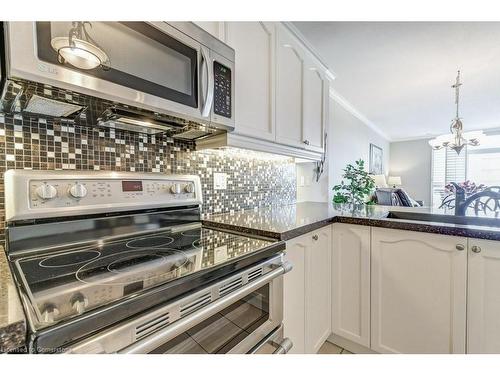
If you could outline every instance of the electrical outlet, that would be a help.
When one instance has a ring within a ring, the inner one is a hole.
[[[300,183],[299,181],[299,187],[304,187],[305,183],[305,178],[302,174],[299,179]]]
[[[227,187],[227,174],[225,173],[215,173],[213,174],[214,180],[214,189],[217,190],[225,190]]]

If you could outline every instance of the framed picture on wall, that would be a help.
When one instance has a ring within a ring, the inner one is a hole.
[[[371,174],[378,175],[383,174],[383,149],[371,143],[370,144],[369,169],[369,173]]]

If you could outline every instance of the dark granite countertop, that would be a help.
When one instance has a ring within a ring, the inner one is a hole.
[[[0,246],[0,352],[6,352],[15,350],[25,345],[26,333],[26,325],[24,313],[12,275],[7,260],[6,255],[2,246]]]
[[[391,213],[413,213],[422,214],[438,220],[443,216],[450,221],[455,218],[452,212],[428,207],[418,207],[414,208],[385,206],[367,206],[357,210],[352,210],[340,205],[334,205],[329,203],[303,202],[295,204],[282,206],[274,206],[238,212],[206,216],[203,221],[204,225],[214,228],[223,229],[251,235],[267,237],[282,240],[288,240],[335,222],[340,222],[354,224],[448,235],[487,239],[500,241],[500,218],[484,218],[488,226],[445,223],[436,221],[420,221],[386,217]],[[472,215],[473,219],[481,221],[481,217]]]

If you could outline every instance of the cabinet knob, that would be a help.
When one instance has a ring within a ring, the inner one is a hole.
[[[476,253],[480,253],[481,252],[481,248],[478,246],[475,245],[471,247],[472,252]]]
[[[319,237],[318,236],[317,234],[313,235],[312,238],[313,240],[317,241]]]
[[[457,244],[456,247],[457,250],[462,251],[466,248],[465,247],[463,244]]]
[[[307,140],[305,140],[302,142],[306,145],[309,145],[311,143]]]

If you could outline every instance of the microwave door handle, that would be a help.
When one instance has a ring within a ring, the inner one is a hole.
[[[209,50],[203,46],[201,47],[202,61],[203,62],[201,71],[202,77],[201,81],[202,83],[202,90],[204,90],[204,96],[203,94],[204,101],[202,109],[202,117],[208,118],[210,115],[214,97],[214,85],[213,64],[210,63],[209,54]],[[205,78],[204,76],[208,76]]]

